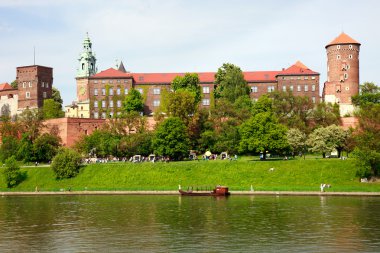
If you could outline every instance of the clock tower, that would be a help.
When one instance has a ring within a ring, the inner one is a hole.
[[[77,71],[76,79],[77,87],[77,102],[82,102],[89,101],[89,77],[97,73],[96,63],[96,59],[95,55],[92,51],[92,44],[87,32],[86,37],[83,42],[83,50],[79,57],[78,62],[79,60],[79,65]]]

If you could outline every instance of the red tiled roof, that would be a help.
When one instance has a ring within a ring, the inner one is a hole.
[[[132,73],[132,75],[136,84],[151,83],[171,83],[176,76],[183,76],[186,74],[184,73]],[[197,73],[199,77],[200,81],[200,83],[213,82],[214,82],[214,78],[215,72],[199,72],[201,73]]]
[[[297,62],[288,68],[278,73],[277,75],[315,75],[319,75],[319,73],[311,70],[301,62],[299,61],[297,61]]]
[[[6,90],[13,89],[10,84],[6,83],[2,83],[1,85],[0,83],[0,92],[2,90]]]
[[[276,81],[276,77],[279,72],[280,71],[245,71],[247,72],[243,72],[244,76],[244,79],[248,82],[256,82],[261,81],[261,82],[265,81],[272,82]]]
[[[120,71],[113,68],[109,68],[109,69],[102,71],[90,77],[93,78],[114,78],[127,77],[131,77],[131,74]]]
[[[326,47],[333,45],[342,44],[359,44],[359,45],[361,44],[343,32],[341,34],[328,44],[327,43]]]

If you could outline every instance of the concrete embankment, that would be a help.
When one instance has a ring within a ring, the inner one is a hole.
[[[52,195],[179,195],[178,191],[58,191],[54,192],[48,191],[40,191],[36,192],[0,192],[0,196],[30,196],[37,195],[41,196]],[[248,196],[263,195],[278,195],[285,196],[289,195],[298,196],[380,196],[380,192],[316,192],[318,191],[310,192],[282,191],[231,191],[231,195],[244,195]]]

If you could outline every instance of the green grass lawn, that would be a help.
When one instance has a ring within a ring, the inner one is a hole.
[[[318,191],[321,182],[333,185],[328,191],[358,191],[367,192],[380,191],[380,183],[361,183],[355,176],[356,170],[351,159],[346,160],[309,158],[309,159],[257,161],[245,156],[237,161],[192,161],[161,163],[143,163],[137,164],[125,163],[92,164],[83,167],[81,172],[76,178],[63,180],[56,180],[50,167],[30,167],[21,169],[27,172],[27,179],[11,191],[34,191],[36,186],[42,191],[59,191],[60,189],[85,190],[177,190],[179,184],[185,188],[189,186],[214,186],[218,184],[229,186],[230,190],[245,190],[249,191],[252,185],[255,191]],[[3,176],[0,176],[0,191],[10,191],[6,187]],[[269,168],[274,168],[273,172]]]

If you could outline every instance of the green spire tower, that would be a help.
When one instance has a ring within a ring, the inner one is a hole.
[[[92,51],[92,44],[87,32],[85,40],[83,42],[83,51],[80,55],[79,60],[78,58],[79,64],[79,66],[77,70],[77,78],[89,77],[89,76],[93,75],[97,72],[95,55]]]

